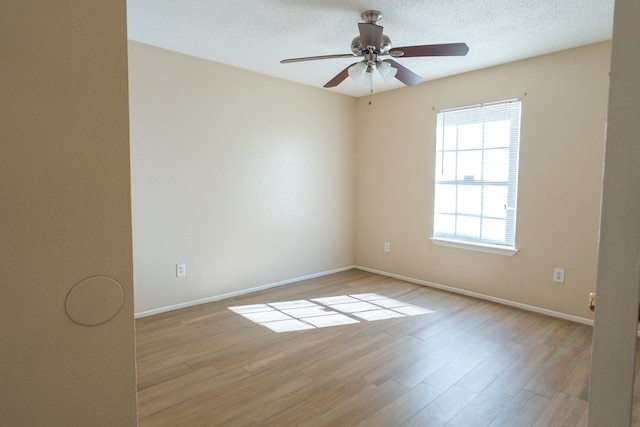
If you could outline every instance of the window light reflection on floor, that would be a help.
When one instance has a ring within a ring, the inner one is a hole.
[[[434,311],[375,293],[364,293],[362,294],[346,295],[318,298],[314,298],[310,300],[299,300],[228,307],[232,311],[256,323],[264,326],[276,332],[284,332],[311,329],[357,323],[361,320],[372,321],[433,313]]]

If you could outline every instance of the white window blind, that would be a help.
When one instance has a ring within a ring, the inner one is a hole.
[[[437,116],[437,124],[433,238],[456,242],[515,249],[518,166],[521,103],[518,99],[501,102],[440,111]]]

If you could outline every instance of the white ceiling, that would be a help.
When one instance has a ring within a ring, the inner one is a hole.
[[[380,24],[395,47],[439,43],[466,42],[470,49],[468,56],[437,58],[400,58],[396,60],[427,80],[434,79],[610,39],[612,34],[614,0],[301,0],[128,0],[128,37],[132,40],[316,87],[320,87],[358,58],[334,59],[280,65],[280,59],[296,57],[350,53],[351,40],[359,34],[357,26],[362,12],[373,9],[383,12]],[[329,90],[357,97],[367,95],[370,89],[346,78],[338,87]],[[404,87],[398,80],[386,83],[378,79],[374,83],[374,91],[379,92]]]

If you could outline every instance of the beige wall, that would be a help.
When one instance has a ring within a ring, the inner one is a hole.
[[[355,264],[365,267],[466,290],[583,318],[592,318],[585,304],[588,296],[595,288],[600,197],[611,43],[607,42],[430,82],[415,87],[376,95],[370,107],[367,98],[359,99],[356,105],[358,129],[356,138],[355,169],[356,214],[355,221]],[[430,243],[432,225],[435,128],[437,112],[441,109],[522,97],[522,117],[517,234],[519,253],[512,257],[439,246]],[[553,283],[552,278],[553,267],[566,268],[565,284]],[[391,253],[383,253],[384,241],[391,242]]]
[[[355,264],[364,267],[436,283],[583,318],[592,318],[584,301],[595,286],[599,210],[610,51],[609,42],[553,54],[375,95],[371,106],[368,97],[356,100],[130,41],[130,71],[134,252],[137,313],[149,312]],[[511,257],[437,246],[430,243],[435,117],[439,109],[521,97],[523,105],[517,245],[520,253]],[[565,284],[552,282],[553,267],[566,269]],[[187,263],[187,278],[175,278],[175,263]],[[382,250],[384,241],[392,242],[391,253]]]
[[[0,424],[8,426],[136,426],[136,400],[130,200],[125,2],[31,1],[3,1],[0,7],[0,94],[0,254],[0,338]],[[76,282],[94,275],[108,275],[123,285],[124,305],[112,320],[97,326],[79,326],[65,315],[65,298]]]
[[[352,178],[355,102],[352,98],[137,43],[129,42],[133,230],[135,270],[136,313],[142,313],[353,265],[353,201]],[[187,264],[187,277],[176,279],[175,266],[178,262]]]

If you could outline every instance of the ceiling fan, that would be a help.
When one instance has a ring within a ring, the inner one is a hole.
[[[355,37],[351,44],[352,53],[293,58],[281,60],[282,64],[327,59],[357,57],[363,57],[360,61],[349,65],[322,87],[329,88],[337,86],[348,77],[362,83],[373,82],[373,71],[378,70],[384,81],[396,78],[407,86],[412,86],[422,82],[421,77],[392,59],[379,59],[384,56],[391,56],[392,58],[409,57],[454,56],[465,56],[470,48],[464,43],[457,43],[393,47],[390,38],[383,33],[383,27],[376,24],[382,17],[381,11],[369,10],[360,15],[364,22],[358,24],[360,35]]]

